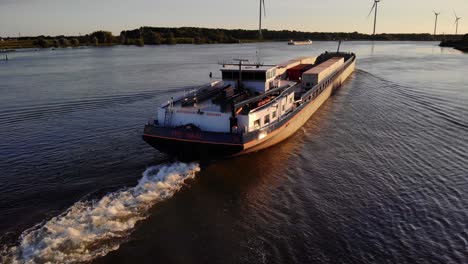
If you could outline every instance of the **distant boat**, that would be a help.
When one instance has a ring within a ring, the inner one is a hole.
[[[353,53],[327,52],[317,57],[301,57],[278,65],[244,64],[242,59],[235,63],[222,63],[222,80],[198,88],[176,99],[172,99],[157,110],[156,117],[145,126],[143,138],[148,144],[165,153],[187,159],[219,158],[240,155],[261,150],[279,143],[295,133],[347,78],[354,71],[356,59]]]
[[[313,42],[311,40],[303,41],[296,41],[290,40],[288,43],[288,45],[311,45]]]

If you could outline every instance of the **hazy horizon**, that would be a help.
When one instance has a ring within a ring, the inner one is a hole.
[[[108,30],[118,36],[122,30],[134,29],[143,26],[166,27],[195,27],[258,30],[258,11],[259,5],[257,0],[241,0],[233,2],[225,2],[217,0],[200,0],[196,2],[178,1],[166,2],[160,1],[138,0],[131,2],[120,0],[102,0],[96,3],[90,0],[83,0],[79,2],[52,0],[0,0],[0,36],[7,37],[49,35],[71,35],[86,34],[98,30]],[[263,28],[271,30],[292,30],[312,32],[349,32],[372,33],[373,15],[367,17],[373,2],[372,0],[358,0],[353,2],[340,0],[332,0],[316,3],[306,0],[285,1],[275,0],[266,0],[267,16],[263,18]],[[455,34],[454,10],[460,18],[458,34],[466,34],[465,17],[468,21],[468,0],[415,0],[411,2],[402,0],[383,0],[379,3],[377,33],[433,33],[434,19],[433,9],[439,11],[438,34]]]

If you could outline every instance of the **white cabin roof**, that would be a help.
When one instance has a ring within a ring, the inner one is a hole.
[[[277,67],[275,66],[268,66],[262,65],[256,66],[246,65],[242,65],[242,68],[241,66],[242,71],[260,71],[265,72],[269,70],[274,69]],[[239,66],[237,65],[226,65],[219,70],[223,71],[239,71]]]

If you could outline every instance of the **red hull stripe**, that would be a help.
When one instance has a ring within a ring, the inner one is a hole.
[[[152,135],[146,134],[142,135],[146,137],[158,138],[167,139],[177,141],[193,142],[197,143],[208,144],[223,145],[240,146],[244,146],[241,144],[223,143],[212,142],[202,141],[191,140],[174,138],[159,136]]]

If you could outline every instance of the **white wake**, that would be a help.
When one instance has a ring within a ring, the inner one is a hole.
[[[79,202],[75,204],[62,214],[50,220],[24,232],[19,239],[18,245],[13,247],[3,249],[0,255],[0,263],[72,263],[88,261],[106,254],[111,251],[118,249],[119,245],[130,233],[138,221],[144,219],[147,215],[149,208],[158,202],[170,197],[183,186],[186,179],[193,178],[200,169],[197,164],[174,163],[175,164],[152,167],[147,169],[135,187],[111,193],[96,201]]]

